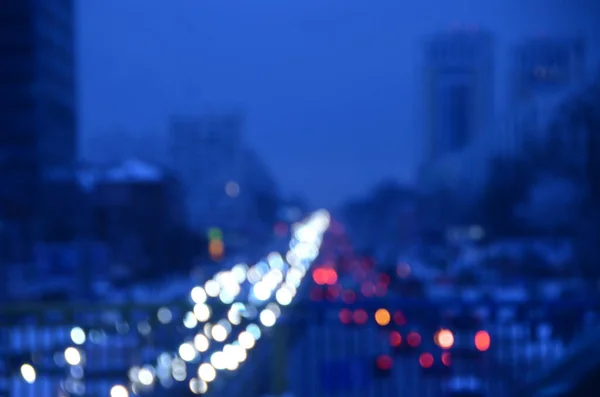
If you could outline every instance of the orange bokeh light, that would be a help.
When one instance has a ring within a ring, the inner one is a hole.
[[[489,349],[491,343],[491,339],[490,336],[488,332],[482,330],[477,332],[474,339],[475,347],[480,351],[485,351]]]
[[[224,253],[224,245],[222,241],[220,240],[211,240],[209,243],[209,253],[213,259],[222,257]]]
[[[434,341],[437,345],[443,349],[448,349],[452,347],[454,343],[454,338],[453,334],[450,330],[444,329],[440,329],[434,336]]]
[[[389,311],[385,309],[381,308],[376,311],[375,316],[375,320],[379,326],[385,326],[389,324],[391,320],[391,317]]]

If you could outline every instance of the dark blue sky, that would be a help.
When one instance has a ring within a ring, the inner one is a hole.
[[[166,120],[170,113],[191,113],[236,106],[244,109],[247,119],[246,139],[263,155],[285,192],[299,192],[318,204],[330,205],[351,194],[361,193],[382,178],[412,179],[419,156],[417,104],[419,97],[418,57],[420,40],[428,33],[466,23],[496,31],[498,42],[497,54],[501,61],[510,45],[523,36],[542,34],[584,35],[597,60],[600,35],[593,33],[599,19],[585,0],[455,0],[423,0],[416,2],[392,0],[86,0],[80,2],[79,37],[81,61],[81,113],[83,148],[93,135],[125,131],[163,138],[166,133]],[[498,73],[505,73],[506,65],[500,61]]]

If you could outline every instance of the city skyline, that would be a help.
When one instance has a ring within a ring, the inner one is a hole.
[[[381,179],[412,180],[422,151],[416,106],[421,91],[418,67],[423,38],[458,22],[474,22],[497,35],[497,81],[506,78],[509,48],[521,39],[543,33],[553,36],[581,36],[587,39],[591,60],[598,60],[593,13],[586,13],[586,2],[562,6],[557,2],[501,3],[462,1],[440,6],[434,13],[428,3],[407,6],[385,1],[376,7],[357,1],[330,3],[325,7],[321,2],[285,3],[264,0],[250,4],[226,1],[215,4],[182,1],[168,9],[153,1],[123,3],[114,1],[80,4],[79,45],[81,53],[82,140],[106,131],[123,130],[164,136],[169,115],[175,113],[194,114],[212,108],[238,106],[245,110],[247,121],[244,133],[250,143],[265,159],[286,194],[300,192],[317,205],[333,205],[350,195],[358,195]],[[502,103],[505,89],[498,89],[497,101]],[[230,21],[235,30],[221,21]]]

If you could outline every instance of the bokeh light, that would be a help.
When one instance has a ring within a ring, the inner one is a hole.
[[[375,319],[378,325],[383,326],[385,326],[389,324],[391,320],[391,318],[390,314],[388,310],[381,308],[383,309],[378,309],[375,314]]]
[[[419,358],[419,364],[424,368],[430,368],[433,366],[434,362],[434,358],[432,354],[430,353],[422,353]]]
[[[486,331],[481,330],[483,331],[478,331],[475,335],[474,339],[475,347],[480,351],[487,351],[489,348],[491,343],[491,339],[489,333]]]
[[[446,329],[442,329],[438,331],[437,331],[434,337],[434,340],[437,345],[443,349],[448,349],[452,347],[454,343],[454,336],[452,332],[450,330]]]

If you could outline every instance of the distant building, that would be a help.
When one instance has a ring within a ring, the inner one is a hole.
[[[81,183],[87,187],[93,203],[93,235],[97,239],[108,243],[112,250],[114,259],[121,262],[129,271],[141,271],[164,268],[169,265],[168,244],[170,233],[183,223],[182,199],[178,181],[165,171],[157,167],[134,160],[129,160],[101,172],[80,174]]]
[[[0,7],[0,86],[0,123],[2,130],[0,137],[0,219],[22,223],[13,230],[22,230],[20,238],[26,240],[22,246],[28,246],[35,239],[36,227],[31,223],[38,217],[39,185],[44,174],[50,170],[61,168],[73,170],[77,154],[76,80],[75,65],[75,12],[73,0],[67,0],[56,2],[48,1],[5,0]]]
[[[435,35],[425,43],[423,71],[424,75],[425,117],[425,151],[420,174],[420,185],[425,191],[447,190],[468,190],[463,177],[466,173],[473,173],[480,169],[482,164],[480,144],[488,133],[493,120],[494,102],[494,44],[492,35],[488,32],[471,29],[463,29]]]
[[[35,245],[33,251],[33,263],[19,263],[8,265],[6,297],[13,300],[58,299],[69,299],[92,298],[94,283],[108,280],[111,261],[111,253],[109,248],[105,243],[91,240],[79,240],[70,242],[54,243],[39,242]]]
[[[425,118],[425,162],[434,161],[440,156],[460,150],[465,147],[479,135],[485,132],[490,123],[493,112],[494,94],[493,90],[494,82],[494,49],[492,36],[489,32],[473,30],[458,30],[436,35],[426,42],[423,69],[424,74]]]
[[[182,183],[186,198],[189,223],[192,228],[201,231],[214,227],[232,230],[240,228],[240,216],[243,209],[238,198],[244,193],[240,181],[243,176],[243,165],[245,153],[242,141],[242,119],[238,113],[226,113],[197,116],[176,116],[171,119],[169,135],[171,159],[170,164]]]
[[[513,50],[511,72],[511,102],[513,106],[541,95],[552,95],[563,90],[567,87],[582,81],[585,77],[586,71],[586,48],[585,41],[581,38],[555,38],[543,37],[529,39],[516,46]]]

